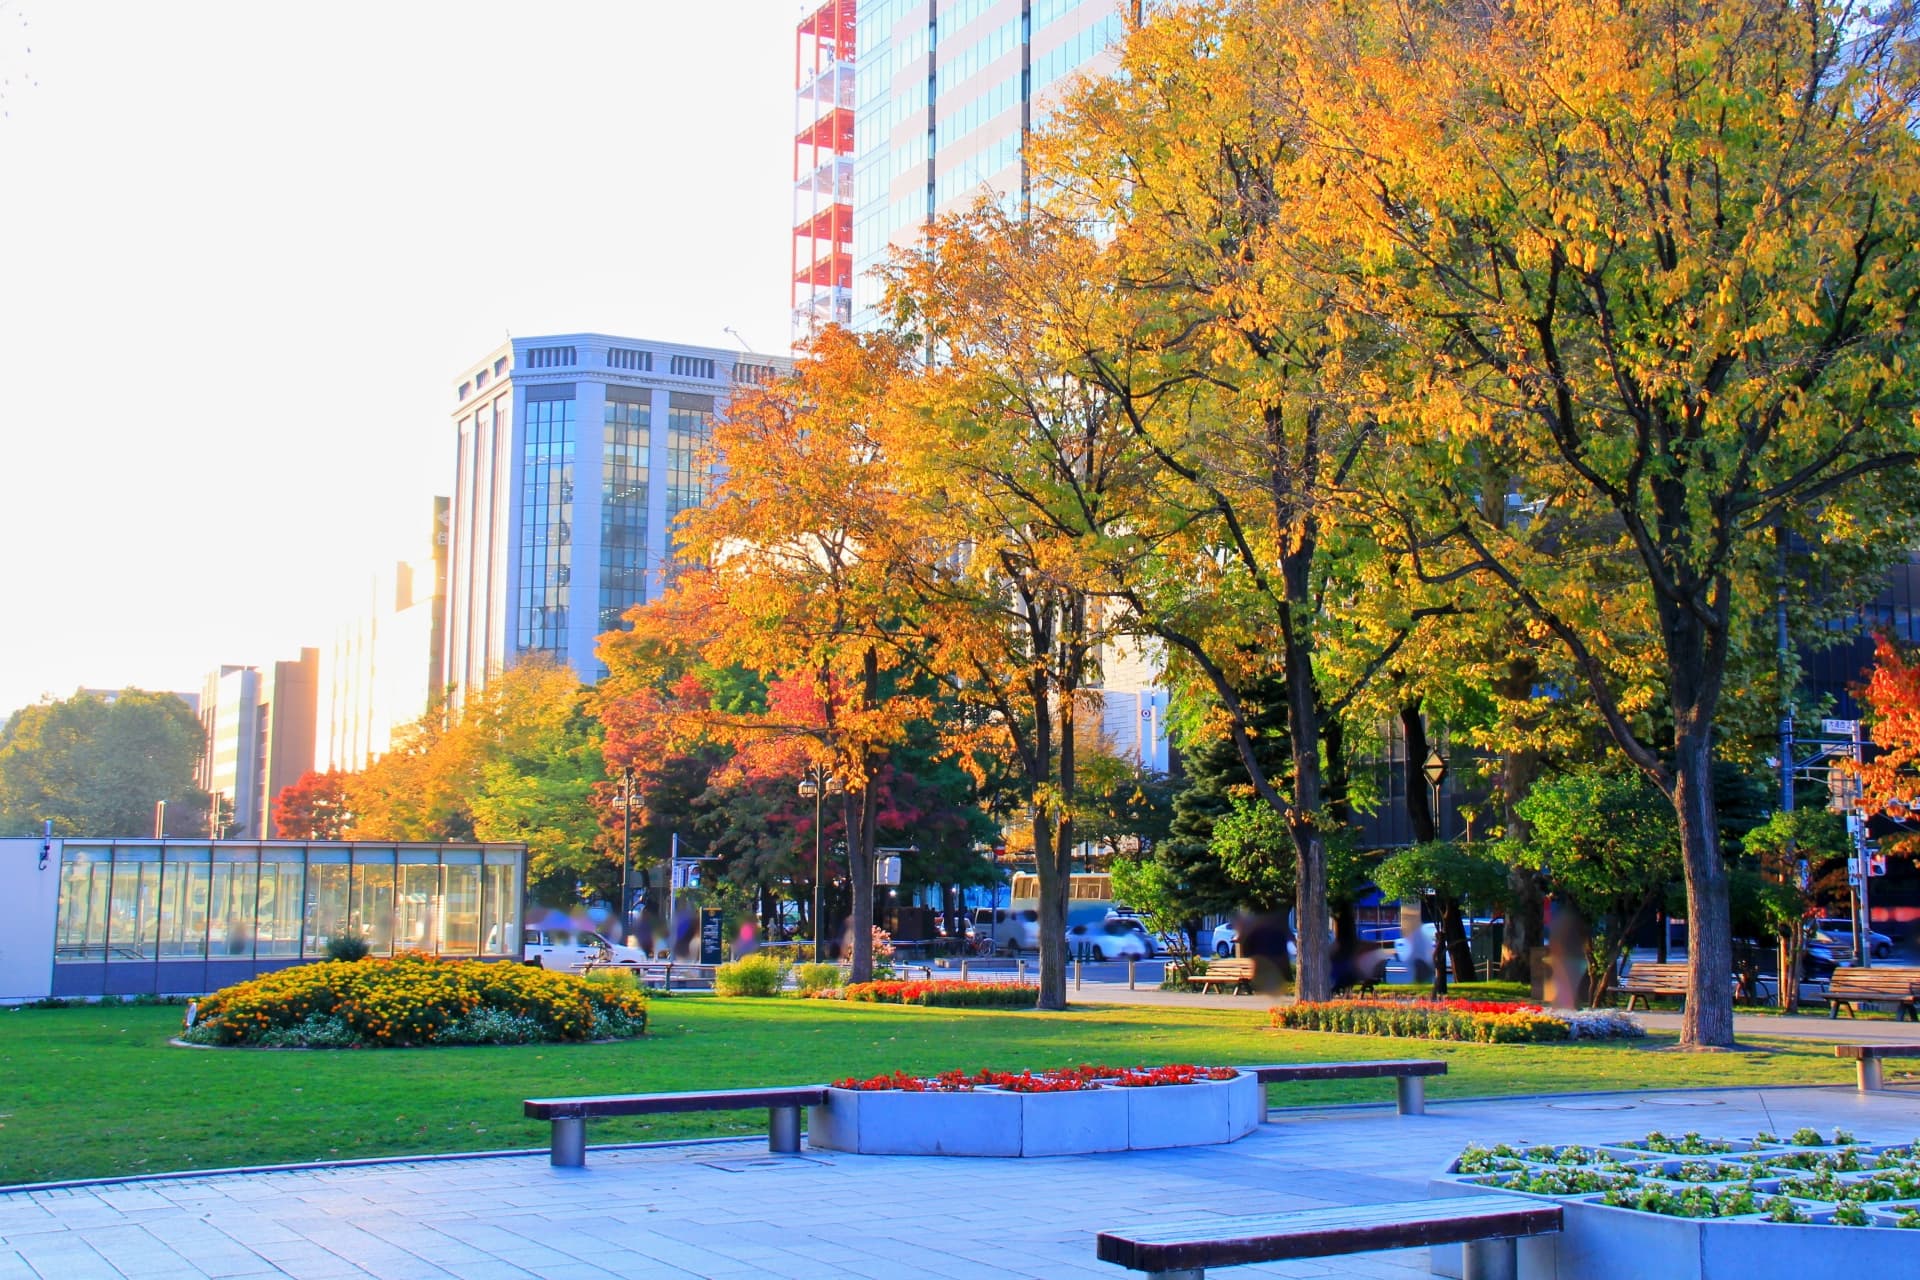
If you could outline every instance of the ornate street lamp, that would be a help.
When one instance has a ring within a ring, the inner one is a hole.
[[[823,804],[827,793],[840,794],[845,790],[839,780],[817,763],[805,769],[797,788],[799,797],[814,799],[816,808],[812,927],[813,962],[817,963],[823,960],[821,917],[823,848]]]

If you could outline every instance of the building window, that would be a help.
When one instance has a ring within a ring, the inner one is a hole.
[[[670,526],[681,511],[701,505],[706,497],[708,475],[701,456],[709,436],[714,415],[714,397],[673,392],[669,404],[667,451],[667,518]],[[671,558],[667,570],[670,576],[675,569]]]
[[[534,369],[568,367],[575,365],[576,355],[575,347],[567,346],[529,348],[526,353],[529,368]]]
[[[651,352],[635,349],[609,348],[607,361],[609,368],[641,372],[650,372],[653,367]]]
[[[575,414],[573,399],[528,402],[524,436],[517,649],[544,651],[564,661],[567,650],[567,582],[570,570]]]
[[[495,360],[493,367],[493,373],[496,378],[504,375],[508,365],[508,358],[503,356]]]
[[[463,402],[468,398],[472,391],[472,386],[470,382],[464,382],[459,385],[457,394],[458,400]]]
[[[771,366],[743,363],[736,363],[732,369],[731,380],[736,383],[746,383],[754,385],[765,385],[774,380],[777,371]]]
[[[58,965],[165,961],[297,961],[322,956],[335,933],[359,933],[377,956],[391,954],[397,947],[450,956],[516,956],[519,949],[524,854],[496,848],[401,847],[395,848],[319,842],[264,847],[233,843],[126,844],[104,841],[66,841],[62,848],[54,959]]]
[[[713,359],[709,358],[676,355],[671,357],[670,366],[671,375],[711,380],[715,375],[715,365]]]
[[[645,573],[651,408],[643,395],[631,401],[612,399],[619,391],[610,387],[605,416],[599,603],[599,631],[621,629],[624,612],[646,600]]]

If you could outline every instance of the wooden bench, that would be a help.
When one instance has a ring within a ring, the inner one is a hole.
[[[1276,1064],[1239,1068],[1255,1075],[1262,1085],[1316,1080],[1394,1078],[1397,1086],[1397,1106],[1400,1114],[1424,1114],[1424,1077],[1447,1074],[1448,1066],[1444,1060],[1374,1060],[1366,1061],[1326,1063]]]
[[[524,1100],[524,1113],[529,1118],[552,1121],[550,1164],[556,1167],[583,1168],[585,1161],[585,1123],[589,1118],[742,1109],[765,1106],[769,1109],[769,1150],[778,1153],[797,1153],[800,1145],[800,1107],[825,1104],[828,1089],[822,1085],[626,1095],[608,1095]]]
[[[1205,973],[1193,977],[1188,980],[1204,990],[1211,986],[1231,985],[1236,993],[1243,987],[1251,994],[1255,973],[1255,961],[1249,958],[1227,958],[1213,960]]]
[[[1896,1021],[1903,1017],[1910,1017],[1920,1023],[1920,1012],[1915,1009],[1916,992],[1920,990],[1920,967],[1876,966],[1872,967],[1838,967],[1833,971],[1824,998],[1829,1002],[1829,1017],[1837,1017],[1840,1008],[1846,1005],[1850,1017],[1855,1015],[1855,1006],[1860,1003],[1892,1003],[1895,1007]]]
[[[1557,1233],[1562,1227],[1562,1206],[1541,1199],[1500,1195],[1475,1196],[1152,1224],[1133,1229],[1102,1232],[1097,1237],[1097,1258],[1163,1280],[1204,1280],[1205,1268],[1343,1255],[1413,1247],[1464,1244],[1467,1278],[1516,1276],[1518,1238]]]
[[[1649,999],[1659,996],[1683,998],[1687,995],[1690,966],[1686,963],[1635,962],[1616,986],[1616,991],[1628,996],[1627,1011],[1633,1011],[1637,999]]]
[[[1880,1091],[1884,1086],[1881,1060],[1887,1058],[1920,1058],[1920,1043],[1901,1044],[1839,1044],[1834,1046],[1837,1058],[1856,1060],[1858,1088],[1862,1091]]]

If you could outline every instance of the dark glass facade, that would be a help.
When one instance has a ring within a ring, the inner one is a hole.
[[[620,629],[625,611],[646,601],[645,573],[651,430],[650,395],[646,392],[609,387],[604,419],[599,598],[599,631]]]
[[[523,458],[519,594],[516,651],[544,651],[563,661],[567,656],[568,588],[571,577],[571,537],[575,444],[575,406],[570,386],[565,399],[530,400],[526,406]]]
[[[707,444],[715,411],[714,396],[675,392],[671,394],[668,417],[666,506],[669,529],[681,511],[701,505],[707,493],[709,475],[701,460],[701,454]],[[669,578],[675,569],[671,555],[666,569]]]

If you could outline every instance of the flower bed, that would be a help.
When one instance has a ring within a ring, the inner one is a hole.
[[[872,1154],[1012,1157],[1214,1144],[1234,1141],[1258,1125],[1262,1091],[1256,1077],[1225,1068],[1187,1065],[1124,1068],[1088,1065],[1038,1072],[950,1071],[930,1076],[911,1076],[903,1072],[839,1081],[829,1089],[827,1104],[810,1110],[808,1141],[814,1146]]]
[[[905,1004],[941,1007],[1033,1008],[1038,990],[1030,985],[1015,983],[988,983],[935,979],[911,981],[890,980],[853,984],[835,989],[806,992],[812,998],[841,999],[851,1002]]]
[[[412,953],[393,958],[316,963],[277,971],[212,993],[199,1002],[196,1023],[181,1037],[189,1043],[228,1046],[330,1048],[523,1043],[632,1037],[644,1033],[648,1001],[637,991],[529,966],[473,961],[445,961]]]
[[[1549,1197],[1563,1204],[1565,1221],[1561,1235],[1522,1243],[1522,1271],[1565,1280],[1609,1280],[1621,1276],[1671,1276],[1691,1280],[1797,1280],[1829,1273],[1835,1258],[1845,1256],[1850,1273],[1903,1274],[1912,1266],[1913,1244],[1898,1232],[1920,1228],[1920,1155],[1913,1146],[1866,1146],[1844,1130],[1828,1135],[1802,1128],[1783,1140],[1768,1132],[1744,1139],[1649,1133],[1644,1138],[1596,1146],[1468,1147],[1431,1190],[1442,1197],[1493,1192]],[[1458,1277],[1456,1251],[1434,1250],[1434,1273]],[[1831,1234],[1835,1227],[1861,1229],[1844,1237]]]
[[[1485,1043],[1541,1043],[1567,1040],[1630,1037],[1644,1034],[1638,1022],[1630,1016],[1609,1010],[1564,1011],[1527,1004],[1462,1000],[1393,1001],[1369,999],[1346,999],[1318,1002],[1301,1002],[1272,1009],[1269,1022],[1276,1028]]]

